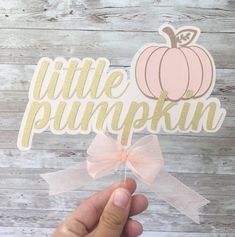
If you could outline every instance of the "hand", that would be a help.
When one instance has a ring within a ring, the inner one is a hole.
[[[132,179],[127,179],[125,183],[121,182],[113,185],[100,192],[95,194],[83,203],[72,213],[68,216],[60,226],[56,229],[52,235],[52,237],[135,237],[141,235],[143,231],[142,225],[137,221],[131,219],[130,216],[138,214],[142,212],[147,208],[148,204],[147,198],[142,195],[133,195],[136,189],[136,182]]]

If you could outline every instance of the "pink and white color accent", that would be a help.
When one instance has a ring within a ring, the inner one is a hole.
[[[158,197],[177,209],[181,213],[187,216],[195,222],[199,224],[199,208],[209,203],[209,201],[185,185],[173,176],[163,170],[164,162],[157,136],[151,135],[143,137],[126,150],[115,140],[103,133],[95,135],[96,136],[89,147],[87,152],[88,154],[87,161],[81,163],[76,166],[60,171],[40,175],[49,185],[51,195],[57,194],[73,190],[85,185],[91,181],[111,174],[116,171],[119,166],[124,163],[134,174],[138,178],[148,186]]]
[[[193,27],[182,27],[176,31],[171,25],[162,26],[159,31],[167,40],[167,44],[150,44],[143,47],[139,50],[135,56],[135,59],[132,66],[134,71],[136,82],[141,92],[146,96],[153,99],[158,99],[162,91],[167,92],[167,99],[173,101],[177,101],[181,100],[201,97],[205,95],[209,96],[214,87],[215,75],[215,67],[213,59],[206,49],[196,43],[200,33],[200,29]]]

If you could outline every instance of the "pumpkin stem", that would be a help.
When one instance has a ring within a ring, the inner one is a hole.
[[[171,43],[171,47],[173,48],[177,48],[177,43],[175,34],[172,28],[168,26],[166,28],[165,26],[162,30],[163,32],[167,34],[169,38]]]

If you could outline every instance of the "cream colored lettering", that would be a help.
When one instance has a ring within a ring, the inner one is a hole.
[[[154,131],[158,129],[159,125],[158,125],[161,119],[164,119],[165,125],[166,130],[172,131],[171,119],[171,116],[170,109],[175,106],[175,102],[169,102],[169,103],[165,101],[167,96],[167,94],[166,92],[162,92],[158,100],[157,101],[151,122],[151,130],[155,130]]]
[[[109,66],[107,61],[103,59],[99,59],[95,62],[91,59],[84,59],[83,63],[77,60],[70,60],[69,63],[68,68],[64,68],[65,61],[64,63],[62,59],[54,62],[53,64],[49,59],[45,59],[40,62],[40,68],[38,72],[34,86],[33,98],[36,100],[40,100],[46,97],[51,100],[57,100],[61,95],[64,100],[68,100],[75,96],[79,99],[83,99],[89,97],[92,99],[97,99],[104,95],[112,99],[121,97],[127,89],[129,84],[124,78],[124,71],[120,70],[112,70],[110,74],[107,76],[106,68]],[[107,77],[103,88],[100,88],[101,80],[102,77]],[[63,82],[61,87],[59,91],[56,92],[56,88],[58,90],[58,83],[59,79]],[[88,78],[91,82],[90,85],[85,92],[85,87],[88,82]],[[125,83],[126,84],[124,89],[120,90],[120,86]],[[75,77],[77,71],[81,71],[79,77]],[[112,94],[114,89],[118,91],[117,95]],[[66,71],[64,78],[59,78],[64,75],[61,72]],[[89,78],[93,70],[92,80]],[[50,79],[47,83],[47,76]],[[75,88],[71,85],[76,84]],[[53,68],[53,70],[49,70],[49,68]],[[45,91],[41,91],[43,87]],[[79,64],[82,66],[79,68]]]
[[[66,76],[63,84],[62,91],[62,95],[63,99],[67,100],[72,98],[74,93],[72,93],[71,92],[71,89],[72,85],[75,75],[76,71],[78,71],[78,62],[74,60],[71,60],[69,64],[69,68],[67,70]],[[72,94],[70,96],[70,93]]]
[[[47,94],[48,99],[53,100],[57,99],[60,96],[61,92],[61,91],[57,94],[59,95],[55,95],[55,92],[58,81],[60,74],[60,70],[62,69],[63,63],[64,62],[58,61],[55,64],[55,69],[53,73],[52,74],[51,79],[49,83],[47,91],[44,93]]]
[[[48,68],[50,64],[50,62],[46,59],[39,64],[39,70],[36,78],[36,82],[33,84],[30,85],[34,88],[33,93],[33,98],[37,99],[35,100],[40,100],[44,98],[46,94],[46,91],[42,96],[41,93],[43,82],[45,79]]]
[[[121,136],[120,134],[121,140],[121,144],[126,146],[129,139],[132,135],[131,131],[135,128],[139,128],[144,127],[148,119],[149,107],[147,103],[145,102],[140,103],[132,102],[129,109],[124,121],[120,129],[121,131]],[[142,110],[141,116],[140,118],[136,118],[136,115],[139,110]]]
[[[24,148],[28,148],[30,145],[31,141],[33,137],[34,131],[41,130],[45,129],[46,128],[48,124],[50,119],[51,111],[50,103],[46,102],[32,102],[34,103],[28,105],[29,107],[28,113],[27,113],[23,116],[26,118],[24,123],[22,123],[21,128],[21,134],[22,134],[19,140],[20,140],[20,146]]]
[[[123,83],[123,81],[124,73],[121,71],[113,71],[108,78],[106,83],[105,85],[104,92],[106,95],[108,97],[112,99],[117,99],[121,97],[126,91],[129,85],[129,84],[127,81],[126,84],[125,89],[120,91],[120,89],[118,94],[119,95],[113,95],[113,89],[119,89],[118,87]]]
[[[131,144],[131,139],[134,132],[142,130],[146,128],[152,133],[157,133],[162,129],[167,132],[181,131],[184,132],[197,132],[203,129],[209,132],[215,132],[220,128],[225,117],[226,111],[222,108],[218,99],[214,98],[202,98],[196,99],[192,98],[192,93],[187,93],[188,99],[175,102],[167,100],[167,92],[161,92],[159,99],[151,99],[147,97],[141,97],[140,92],[134,83],[130,87],[130,82],[126,76],[126,72],[120,69],[116,69],[106,72],[110,64],[107,59],[103,58],[95,60],[88,58],[81,60],[74,58],[68,61],[62,58],[58,58],[53,61],[47,57],[40,60],[30,87],[29,96],[29,100],[21,125],[18,138],[18,147],[23,150],[30,148],[34,133],[40,133],[49,127],[52,132],[56,134],[62,134],[64,133],[75,134],[79,133],[86,134],[92,131],[103,131],[107,130],[112,133],[118,135],[118,138],[122,145],[127,146]],[[136,98],[130,98],[136,95]]]
[[[204,125],[206,129],[206,130],[211,132],[213,131],[217,131],[219,127],[219,123],[221,125],[222,120],[223,120],[225,115],[223,111],[220,111],[218,117],[217,108],[218,110],[217,105],[215,102],[211,102],[205,106],[202,102],[199,102],[196,107],[195,111],[194,116],[191,123],[192,129],[193,130],[198,131],[198,126],[204,114],[207,113],[207,117],[206,122]],[[217,117],[216,115],[217,113]]]

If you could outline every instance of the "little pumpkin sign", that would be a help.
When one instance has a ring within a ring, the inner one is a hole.
[[[29,99],[21,125],[18,137],[18,147],[22,150],[30,149],[34,134],[43,132],[48,129],[59,135],[66,133],[71,134],[88,134],[92,132],[98,133],[106,131],[116,135],[118,142],[127,147],[131,145],[133,133],[146,129],[153,134],[157,134],[162,130],[169,133],[178,131],[183,132],[199,132],[203,130],[207,132],[216,132],[221,126],[225,117],[226,111],[222,108],[219,100],[213,97],[209,98],[215,83],[215,66],[212,58],[208,51],[197,43],[200,31],[194,27],[183,27],[176,30],[170,25],[165,25],[160,28],[160,32],[166,39],[166,44],[159,44],[153,43],[146,45],[136,52],[132,60],[130,78],[125,70],[116,68],[110,70],[110,61],[106,58],[93,59],[89,58],[72,58],[68,60],[58,57],[54,59],[46,58],[41,58],[38,63],[29,90]]]

